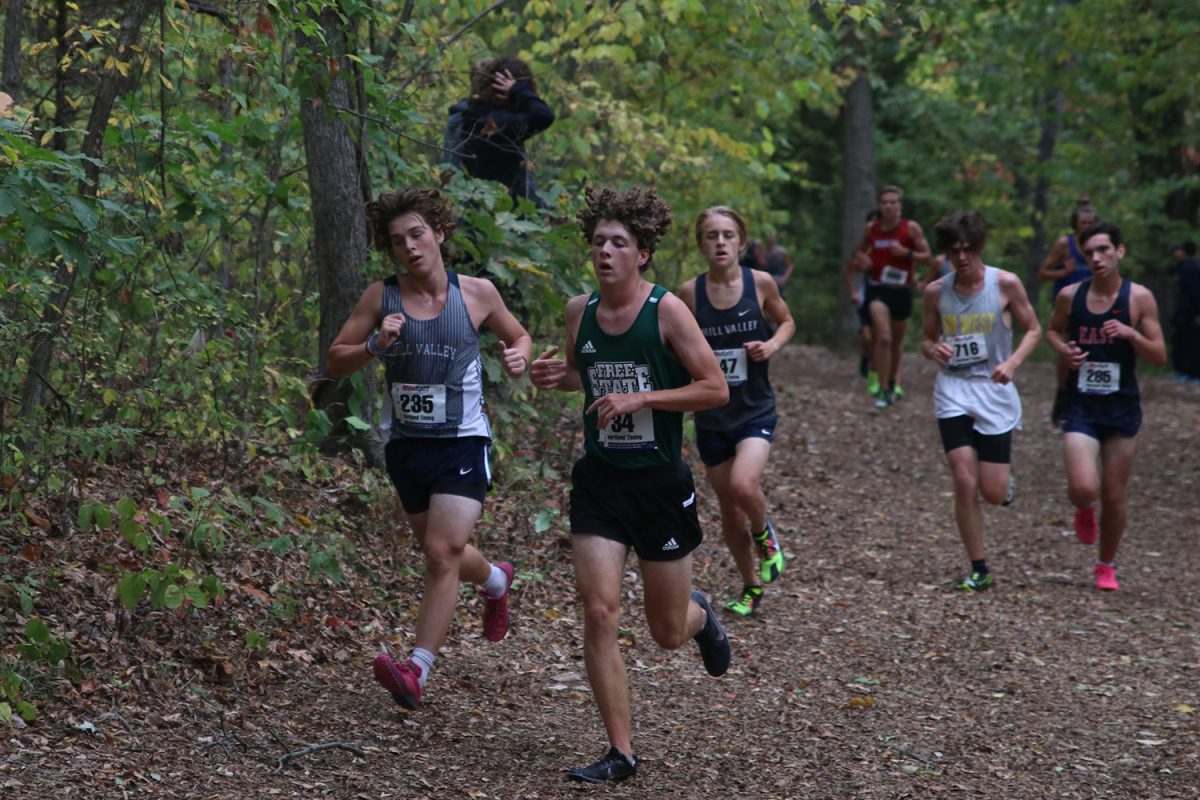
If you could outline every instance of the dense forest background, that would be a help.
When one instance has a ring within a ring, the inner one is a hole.
[[[955,207],[976,207],[991,223],[987,261],[1023,274],[1036,292],[1035,270],[1081,194],[1127,233],[1127,272],[1162,287],[1169,244],[1195,234],[1200,206],[1200,146],[1195,133],[1200,100],[1200,4],[1104,0],[883,2],[497,0],[163,1],[5,0],[0,123],[0,601],[5,605],[0,719],[36,716],[34,675],[79,669],[66,636],[37,612],[58,581],[29,547],[39,536],[110,530],[121,544],[106,567],[121,615],[151,608],[202,610],[223,596],[227,584],[213,564],[237,534],[278,555],[302,550],[314,577],[337,582],[352,555],[335,519],[319,526],[286,512],[279,497],[287,476],[320,483],[338,470],[317,455],[351,437],[368,440],[376,409],[370,375],[332,383],[322,375],[324,352],[364,286],[393,269],[368,243],[362,203],[382,191],[405,185],[440,185],[455,198],[463,219],[453,246],[464,267],[490,276],[517,302],[538,343],[555,343],[564,298],[589,286],[587,252],[572,218],[586,183],[653,184],[675,209],[676,223],[655,259],[655,280],[673,287],[701,269],[690,222],[705,205],[732,204],[751,221],[753,236],[776,230],[798,267],[788,295],[803,342],[852,347],[840,267],[880,184],[903,185],[907,215],[928,225]],[[558,120],[529,144],[536,180],[550,208],[515,207],[501,187],[472,181],[439,163],[447,108],[463,97],[474,61],[512,52],[527,60]],[[499,430],[518,423],[550,439],[559,408],[517,385],[492,398]],[[138,485],[106,496],[94,476],[112,464],[132,464]],[[535,488],[543,467],[527,452],[508,449],[513,479]],[[246,648],[266,647],[265,635],[252,625],[243,631]],[[535,528],[548,529],[558,512],[550,505],[536,511]],[[181,476],[180,456],[205,470]]]

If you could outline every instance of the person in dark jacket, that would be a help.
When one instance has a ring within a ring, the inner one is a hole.
[[[547,129],[554,122],[554,111],[537,95],[535,81],[528,65],[514,56],[477,63],[472,78],[471,95],[464,107],[460,102],[450,109],[452,115],[461,114],[461,134],[455,150],[468,174],[477,178],[495,181],[503,184],[514,198],[523,197],[543,205],[536,192],[525,145],[529,138]]]

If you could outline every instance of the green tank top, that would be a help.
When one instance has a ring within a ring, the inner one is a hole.
[[[656,284],[629,330],[615,336],[605,333],[596,321],[599,292],[593,292],[585,308],[575,344],[575,363],[581,376],[585,398],[584,409],[588,408],[600,397],[611,392],[635,392],[676,388],[690,384],[691,377],[681,362],[670,353],[662,341],[658,316],[659,301],[668,290]],[[620,469],[634,469],[675,462],[680,456],[683,413],[646,408],[639,412],[615,418],[603,431],[597,430],[597,413],[585,414],[584,425],[586,453]]]

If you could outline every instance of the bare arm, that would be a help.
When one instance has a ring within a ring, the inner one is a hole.
[[[766,273],[752,271],[763,314],[776,326],[776,331],[769,340],[758,342],[747,342],[745,348],[749,357],[755,361],[764,361],[777,352],[794,336],[796,325],[773,277]]]
[[[942,340],[941,323],[939,307],[942,283],[939,279],[927,285],[923,294],[923,314],[922,337],[920,348],[922,355],[926,358],[942,365],[947,364],[953,352],[952,346]]]
[[[1068,255],[1067,237],[1061,237],[1055,241],[1039,268],[1038,277],[1040,281],[1048,281],[1057,279],[1066,275],[1070,269],[1063,265]]]
[[[1162,366],[1166,360],[1166,351],[1156,301],[1152,293],[1142,285],[1133,284],[1131,294],[1131,319],[1135,327],[1127,326],[1114,319],[1106,320],[1102,327],[1103,331],[1111,336],[1129,341],[1138,357],[1143,359],[1156,366]]]
[[[1004,384],[1011,382],[1016,370],[1029,356],[1042,338],[1042,329],[1021,280],[1013,273],[1000,270],[999,277],[1001,296],[1007,299],[1007,308],[1016,322],[1020,324],[1024,332],[1018,345],[1007,359],[996,366],[992,375],[992,381]]]
[[[1071,306],[1080,284],[1073,284],[1060,291],[1055,300],[1055,306],[1048,326],[1047,341],[1054,350],[1066,359],[1069,369],[1078,370],[1086,357],[1086,352],[1079,348],[1076,342],[1068,340],[1066,335]]]
[[[790,279],[794,271],[794,266],[789,253],[781,248],[780,255],[783,259],[786,267],[785,272],[777,279],[777,285],[780,287],[784,286]]]
[[[914,221],[910,220],[908,226],[911,243],[910,252],[914,265],[926,262],[931,258],[931,249],[921,226]]]
[[[500,357],[505,370],[511,377],[519,377],[527,371],[532,357],[532,339],[526,330],[507,308],[497,289],[489,280],[460,276],[460,285],[468,289],[482,316],[480,327],[486,328],[496,334],[499,339]]]
[[[552,389],[562,391],[580,391],[582,387],[581,377],[574,361],[575,340],[577,336],[588,295],[580,295],[569,300],[564,313],[566,332],[566,340],[564,347],[566,354],[565,360],[553,358],[559,351],[559,347],[551,347],[533,361],[530,368],[531,381],[539,389]]]
[[[696,309],[696,279],[693,278],[686,281],[678,290],[678,295],[694,316]]]
[[[367,349],[366,342],[381,321],[379,315],[382,299],[383,283],[378,281],[371,284],[364,292],[328,350],[326,368],[328,375],[338,377],[351,374],[375,358]],[[403,323],[403,316],[396,314],[389,317],[399,317],[394,326],[395,330],[385,336],[382,332],[377,344],[380,349],[385,349],[393,343]]]

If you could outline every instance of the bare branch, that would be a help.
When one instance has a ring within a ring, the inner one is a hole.
[[[424,72],[436,57],[468,31],[472,27],[484,17],[507,4],[507,0],[499,0],[491,6],[479,13],[442,44],[435,52],[430,54],[416,69],[410,77],[399,86],[389,100],[393,100]]]
[[[366,753],[360,749],[352,745],[339,742],[331,742],[322,744],[312,745],[286,754],[278,758],[276,769],[273,771],[278,774],[287,763],[293,759],[317,752],[335,749],[340,749],[349,751],[361,758],[366,758]]]

